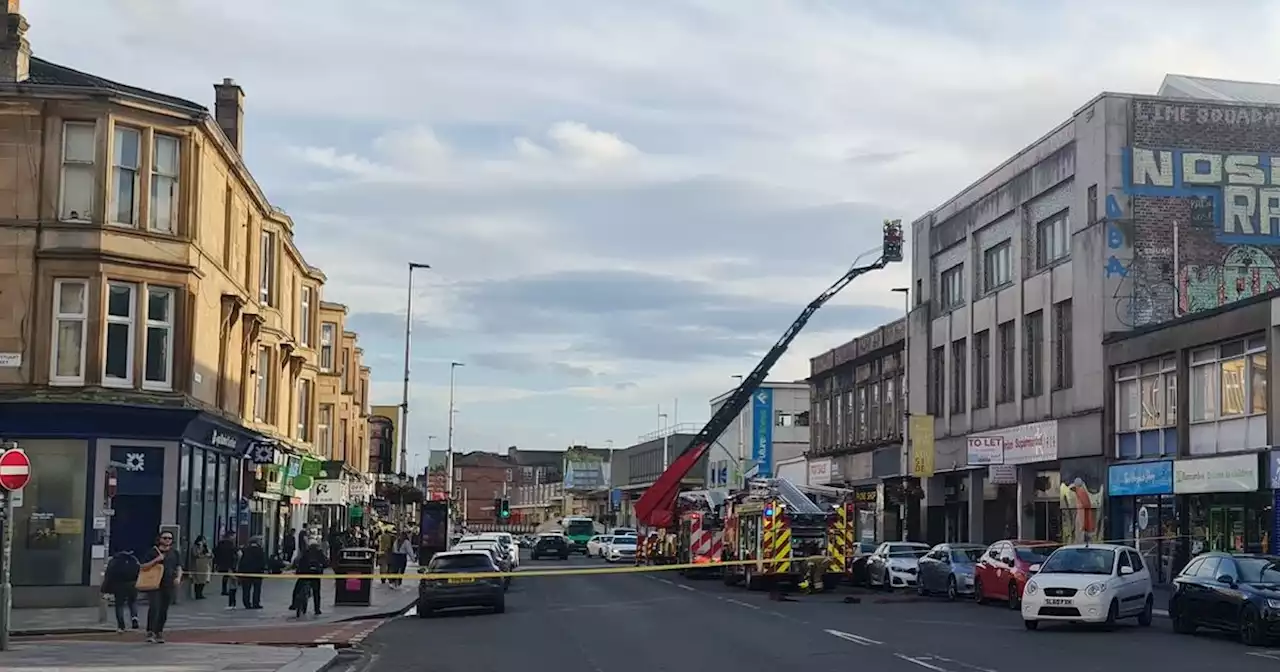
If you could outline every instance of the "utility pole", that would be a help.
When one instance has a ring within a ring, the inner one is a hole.
[[[446,491],[451,498],[453,496],[454,474],[454,452],[453,448],[454,426],[456,369],[465,365],[458,362],[450,362],[450,376],[446,459]],[[465,494],[464,496],[464,507],[465,505]]]
[[[670,466],[669,433],[667,431],[667,419],[668,417],[666,413],[661,412],[661,405],[659,405],[659,411],[658,415],[660,422],[660,429],[663,439],[663,470]]]
[[[904,302],[904,349],[902,359],[902,426],[903,472],[904,476],[910,476],[912,465],[910,434],[909,380],[910,342],[909,317],[910,307],[910,291],[909,287],[892,288],[893,292],[902,294]],[[909,520],[909,508],[905,503],[901,505],[900,518],[902,522],[901,539],[905,541],[909,538],[909,531],[912,526]]]
[[[0,493],[3,493],[3,530],[0,539],[0,651],[10,650],[10,632],[12,628],[12,552],[14,533],[15,504],[14,500],[15,494],[6,488],[0,488]],[[0,453],[18,449],[18,443],[11,441],[0,441]]]
[[[734,485],[740,489],[745,487],[745,480],[743,476],[745,472],[744,466],[747,458],[745,451],[745,410],[738,414],[737,421],[737,465],[735,471],[736,476]],[[737,379],[739,389],[744,381],[744,376],[740,374],[736,374],[731,377]]]
[[[410,367],[411,347],[413,287],[413,275],[415,270],[422,269],[430,269],[430,265],[414,262],[408,262],[408,268],[409,274],[406,307],[406,314],[401,415],[398,431],[400,462],[399,469],[392,469],[398,473],[407,473],[408,467],[408,452],[407,443],[409,408]]]

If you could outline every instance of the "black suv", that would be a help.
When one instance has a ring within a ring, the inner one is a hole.
[[[566,537],[559,535],[545,535],[538,538],[533,547],[531,554],[531,559],[537,560],[544,556],[555,557],[561,560],[567,560],[570,553],[569,543]]]

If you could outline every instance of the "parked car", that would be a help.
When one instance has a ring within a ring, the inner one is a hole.
[[[937,545],[927,554],[918,561],[919,579],[917,586],[918,593],[923,597],[935,593],[944,593],[948,599],[954,601],[960,596],[972,594],[974,589],[974,570],[986,549],[983,545],[958,543]]]
[[[606,561],[610,563],[624,561],[634,561],[638,541],[636,536],[613,536],[607,548]]]
[[[1074,544],[1058,548],[1046,560],[1031,567],[1032,578],[1027,582],[1021,601],[1021,611],[1026,629],[1036,631],[1041,621],[1059,621],[1114,624],[1121,618],[1135,617],[1141,626],[1151,626],[1154,600],[1151,577],[1137,550],[1128,546],[1109,544]]]
[[[849,580],[852,585],[857,586],[869,586],[869,578],[867,568],[867,562],[878,547],[873,543],[859,542],[849,565]]]
[[[1183,634],[1192,634],[1200,627],[1238,633],[1243,643],[1250,646],[1267,645],[1280,631],[1280,557],[1265,555],[1210,552],[1193,558],[1174,580],[1174,589],[1168,607],[1174,631]]]
[[[609,535],[597,535],[590,538],[587,543],[587,553],[588,557],[599,557],[603,558],[606,545],[612,537]]]
[[[1053,542],[1026,540],[1003,540],[991,544],[974,570],[975,584],[973,594],[976,602],[982,604],[989,600],[1005,600],[1009,609],[1014,610],[1018,609],[1026,584],[1030,577],[1030,567],[1044,562],[1060,545]]]
[[[500,578],[449,578],[449,574],[475,574],[499,571],[490,554],[480,550],[462,550],[437,553],[423,570],[423,575],[446,575],[442,577],[422,579],[419,584],[417,610],[419,618],[430,618],[437,610],[444,609],[473,607],[490,608],[495,613],[503,613],[505,609],[505,589]]]
[[[515,571],[510,562],[509,555],[497,540],[476,537],[464,538],[450,550],[457,551],[483,551],[491,554],[498,571],[509,573]],[[509,587],[512,578],[508,575],[500,578],[504,587]]]
[[[888,542],[880,545],[867,561],[867,571],[870,585],[888,590],[892,588],[913,587],[917,584],[918,560],[931,550],[927,544],[913,542]]]
[[[536,560],[548,556],[557,558],[561,560],[567,560],[570,553],[569,543],[566,537],[562,535],[542,535],[536,541],[531,552],[531,559]]]
[[[476,536],[488,539],[495,539],[499,542],[508,556],[510,564],[514,568],[518,568],[520,563],[520,556],[519,551],[514,539],[513,535],[507,532],[486,532]]]

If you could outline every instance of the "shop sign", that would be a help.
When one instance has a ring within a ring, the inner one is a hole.
[[[873,504],[877,502],[878,498],[878,488],[874,486],[866,488],[855,488],[854,493],[854,501],[861,504]]]
[[[1179,494],[1234,492],[1247,492],[1259,490],[1259,461],[1258,454],[1251,454],[1207,459],[1179,460],[1174,462],[1173,492]]]
[[[856,481],[865,480],[873,478],[873,452],[863,452],[850,455],[847,459],[849,467],[846,477],[849,481]]]
[[[1112,496],[1131,496],[1168,494],[1174,492],[1174,465],[1172,461],[1159,461],[1128,464],[1117,464],[1109,467],[1107,491]]]
[[[995,485],[1015,485],[1018,481],[1017,467],[1014,465],[992,464],[988,466],[988,481]]]
[[[967,466],[999,465],[1004,463],[1004,438],[999,436],[973,436],[967,438]]]
[[[1025,424],[1000,431],[986,433],[990,437],[1000,437],[1003,441],[1003,464],[1015,465],[1058,460],[1058,428],[1056,420]]]
[[[828,458],[813,460],[808,461],[808,483],[811,485],[825,485],[831,481],[831,467],[832,461]]]
[[[238,448],[238,442],[237,437],[229,433],[221,431],[215,428],[211,432],[209,440],[209,444],[213,447],[217,448],[221,448],[234,451]]]
[[[311,493],[310,505],[346,505],[349,500],[346,482],[341,480],[316,480]]]

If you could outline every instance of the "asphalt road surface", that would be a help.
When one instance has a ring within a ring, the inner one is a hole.
[[[1155,669],[1206,669],[1228,665],[1233,672],[1280,671],[1280,649],[1249,648],[1223,635],[1173,635],[1168,619],[1160,618],[1148,629],[1129,622],[1111,632],[1085,627],[1060,626],[1025,632],[1018,613],[999,607],[938,601],[845,604],[843,592],[776,602],[766,594],[725,587],[717,580],[688,580],[666,572],[644,575],[516,578],[508,594],[506,614],[448,613],[425,620],[409,614],[385,624],[365,640],[372,672],[396,672],[411,669],[439,672],[685,672],[708,670],[776,672],[784,668],[817,672],[873,669],[879,672],[1016,672],[1029,666],[1039,672],[1076,672]],[[564,567],[566,563],[525,561],[523,569]],[[571,566],[598,566],[601,561],[573,560]]]

